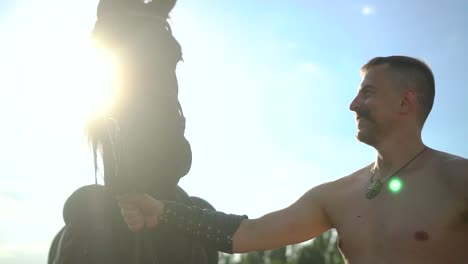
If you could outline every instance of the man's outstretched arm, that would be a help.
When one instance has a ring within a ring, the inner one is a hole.
[[[314,188],[305,193],[301,198],[287,208],[267,214],[257,219],[247,220],[243,221],[233,236],[233,253],[241,253],[253,251],[269,250],[292,244],[303,242],[318,236],[333,227],[325,208],[324,198],[326,193],[321,193],[325,191],[326,185],[322,185]]]
[[[176,203],[156,200],[147,195],[131,195],[119,199],[119,204],[122,209],[122,214],[129,227],[133,231],[138,231],[146,227],[154,227],[160,224],[169,225],[197,239],[215,244],[219,250],[229,253],[239,253],[263,250],[268,250],[305,241],[315,237],[333,227],[325,208],[325,198],[328,183],[311,189],[292,205],[284,209],[270,213],[257,219],[245,219],[245,217],[190,207]]]

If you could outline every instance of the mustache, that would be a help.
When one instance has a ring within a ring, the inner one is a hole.
[[[357,111],[356,112],[356,119],[365,119],[372,120],[372,118],[369,110],[359,110]]]

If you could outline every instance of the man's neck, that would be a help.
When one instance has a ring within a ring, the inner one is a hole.
[[[413,158],[426,148],[422,141],[420,136],[414,136],[412,137],[396,137],[388,139],[380,144],[376,149],[378,155],[375,164],[376,178],[384,179],[391,176],[392,174],[413,159]]]

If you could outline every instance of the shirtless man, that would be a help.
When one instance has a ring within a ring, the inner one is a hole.
[[[467,159],[426,147],[421,138],[421,132],[425,121],[432,107],[434,98],[434,77],[428,66],[417,59],[401,56],[376,57],[361,68],[363,78],[357,95],[351,103],[350,110],[356,113],[358,140],[375,148],[377,152],[376,161],[346,177],[314,187],[302,196],[297,202],[286,208],[255,219],[186,207],[170,202],[156,200],[145,194],[134,194],[118,198],[124,219],[132,231],[138,231],[146,226],[150,228],[160,225],[170,225],[188,235],[195,236],[206,243],[214,243],[222,252],[237,253],[272,249],[309,240],[332,228],[336,228],[340,239],[339,246],[344,257],[349,264],[363,264],[396,263],[401,264],[468,263],[468,163]]]

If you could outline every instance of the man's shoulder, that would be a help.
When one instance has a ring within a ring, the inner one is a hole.
[[[435,162],[435,165],[439,168],[441,172],[445,174],[449,173],[450,174],[454,173],[458,174],[459,173],[463,173],[466,175],[468,167],[468,159],[466,159],[466,158],[449,153],[436,150],[433,150]]]
[[[436,157],[438,157],[443,160],[463,160],[468,161],[468,159],[465,158],[458,155],[453,154],[448,152],[440,151],[442,150],[432,149],[432,151]]]
[[[452,154],[446,152],[438,151],[434,151],[435,155],[437,161],[435,162],[436,166],[437,174],[441,179],[448,184],[448,186],[452,192],[457,193],[463,196],[468,199],[468,192],[465,191],[468,190],[468,159],[463,157]]]
[[[366,166],[355,171],[350,174],[336,180],[332,182],[329,183],[332,185],[342,185],[346,186],[350,184],[352,184],[360,180],[365,176],[367,180],[370,175],[374,164],[373,162]]]
[[[329,214],[330,220],[333,223],[337,223],[335,217],[342,214],[340,212],[344,206],[353,206],[357,190],[362,191],[363,186],[368,183],[374,163],[370,164],[336,180],[328,182],[319,187],[318,193],[326,212]]]
[[[343,201],[343,199],[347,199],[348,195],[353,192],[356,188],[361,188],[358,186],[362,186],[363,182],[367,182],[369,180],[373,164],[372,163],[364,167],[347,175],[332,181],[327,182],[319,186],[314,187],[311,191],[315,195],[317,195],[329,206]]]
[[[329,181],[313,187],[307,192],[311,195],[316,195],[325,196],[336,197],[336,193],[342,193],[344,189],[346,189],[362,180],[363,177],[369,177],[371,169],[372,169],[373,163],[372,163],[348,175],[342,177],[335,180]]]

